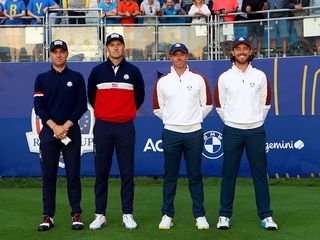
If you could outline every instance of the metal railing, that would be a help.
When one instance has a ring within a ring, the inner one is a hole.
[[[59,38],[65,40],[69,47],[69,61],[101,61],[106,58],[105,45],[105,36],[113,32],[123,34],[126,42],[126,57],[133,61],[165,60],[169,59],[169,48],[172,43],[181,42],[188,46],[191,60],[217,60],[229,58],[233,39],[240,37],[248,37],[250,31],[261,24],[262,48],[256,57],[304,56],[320,54],[320,6],[304,8],[306,14],[295,14],[294,10],[286,9],[256,12],[265,14],[265,19],[226,22],[222,20],[225,15],[218,15],[206,17],[206,23],[165,23],[166,19],[175,20],[192,18],[192,16],[137,16],[135,24],[119,24],[120,17],[107,17],[108,21],[113,19],[113,23],[106,22],[100,17],[101,9],[88,9],[89,13],[85,18],[87,24],[69,24],[67,20],[71,18],[80,18],[61,15],[62,9],[56,10],[46,14],[41,25],[0,25],[0,60],[4,62],[17,61],[23,62],[36,61],[49,61],[48,49],[51,41]],[[284,16],[275,18],[271,16],[278,12],[283,12]],[[257,38],[254,38],[253,44],[255,55],[257,46]],[[143,23],[144,19],[153,19],[153,22]],[[275,28],[280,28],[280,32],[274,35]],[[227,16],[244,14],[238,12]],[[24,20],[31,20],[29,16]],[[84,9],[71,9],[75,11]]]

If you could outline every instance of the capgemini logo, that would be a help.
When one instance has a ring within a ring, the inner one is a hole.
[[[81,156],[85,153],[93,152],[93,128],[95,120],[92,107],[88,104],[88,110],[82,117],[79,121],[79,125],[81,130]],[[39,134],[42,128],[43,127],[40,119],[35,113],[34,109],[32,109],[31,118],[31,120],[32,132],[25,132],[29,148],[29,151],[33,153],[40,153],[40,152],[39,148],[40,144]],[[61,158],[59,163],[59,167],[64,168],[65,164],[61,161],[63,160]]]
[[[300,150],[304,148],[304,143],[302,140],[298,140],[294,142],[294,141],[287,141],[282,140],[281,142],[267,142],[266,145],[266,153],[267,153],[271,150],[293,150],[295,149]]]

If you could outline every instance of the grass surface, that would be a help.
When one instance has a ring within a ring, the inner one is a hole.
[[[92,240],[99,239],[123,240],[127,239],[134,240],[165,239],[194,240],[198,239],[225,240],[277,239],[281,240],[304,239],[309,240],[320,239],[320,184],[319,179],[295,180],[270,180],[271,205],[274,212],[274,217],[279,226],[279,231],[266,231],[259,226],[260,221],[256,213],[255,201],[252,180],[238,180],[231,230],[222,231],[215,228],[218,215],[219,203],[219,193],[220,179],[208,179],[204,180],[205,192],[205,205],[207,212],[207,219],[211,226],[209,231],[200,231],[195,228],[195,221],[192,215],[190,194],[189,196],[187,181],[183,179],[179,181],[175,202],[176,212],[174,219],[175,226],[170,231],[158,231],[158,225],[161,219],[162,181],[145,178],[136,179],[134,216],[139,226],[138,230],[130,231],[125,229],[121,226],[120,183],[118,179],[111,179],[109,187],[109,198],[107,212],[107,224],[103,229],[96,231],[91,231],[87,228],[94,216],[94,195],[93,190],[94,178],[83,179],[83,195],[82,204],[85,227],[84,231],[71,231],[71,224],[70,209],[67,198],[65,178],[58,179],[57,198],[57,208],[55,218],[55,227],[48,232],[37,232],[37,226],[41,219],[42,210],[41,193],[41,180],[37,178],[22,179],[0,178],[0,239],[20,240],[53,239],[88,239]]]

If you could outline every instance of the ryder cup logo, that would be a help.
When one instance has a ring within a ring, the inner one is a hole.
[[[88,104],[88,110],[82,117],[78,122],[81,130],[81,156],[85,153],[93,152],[93,136],[94,116],[92,107]],[[42,128],[43,127],[40,119],[35,113],[34,109],[32,109],[31,120],[32,132],[27,132],[26,135],[27,140],[29,148],[29,151],[33,153],[40,153],[39,149],[40,143],[39,134]],[[64,164],[62,161],[62,156],[59,163],[59,167],[64,168]]]
[[[223,154],[222,141],[222,135],[220,132],[214,131],[209,131],[204,134],[204,149],[202,155],[207,158],[210,159],[216,159],[220,158]]]

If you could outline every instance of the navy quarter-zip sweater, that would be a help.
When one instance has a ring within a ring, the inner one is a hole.
[[[34,105],[35,113],[39,116],[42,121],[43,126],[49,127],[45,124],[50,118],[56,123],[60,125],[64,124],[69,119],[73,124],[77,125],[80,118],[87,110],[87,101],[84,77],[78,72],[72,70],[67,67],[60,73],[56,71],[52,66],[51,70],[38,75],[35,82],[34,93]]]

